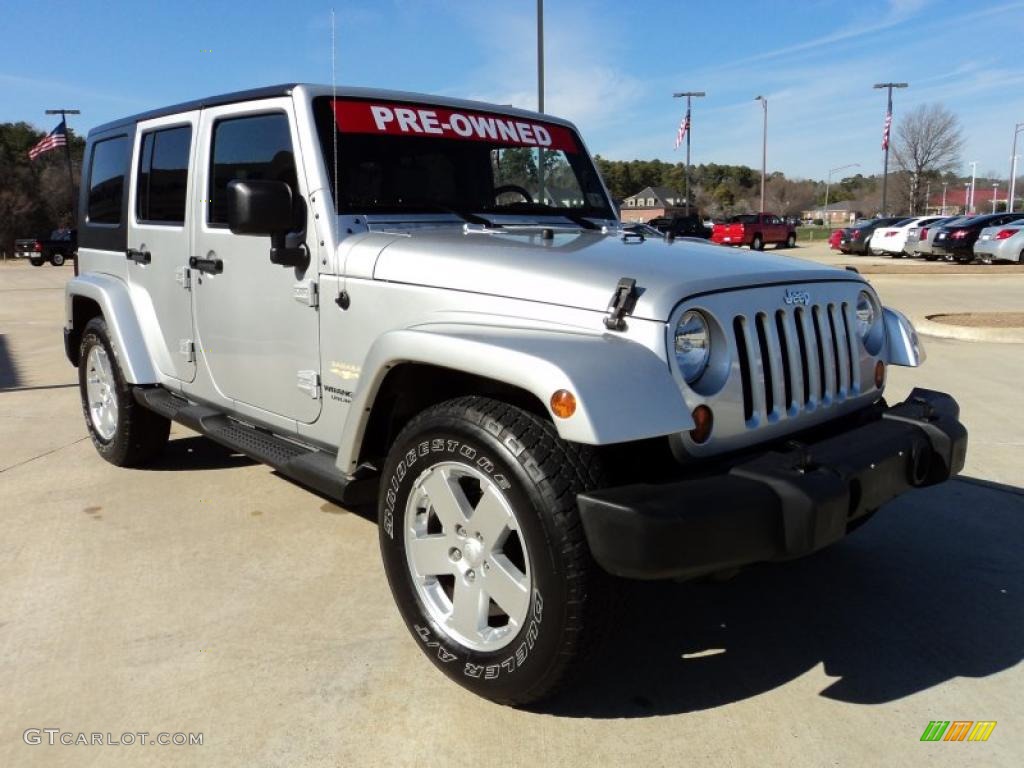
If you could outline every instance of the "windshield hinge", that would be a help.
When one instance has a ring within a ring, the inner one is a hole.
[[[634,278],[622,277],[619,281],[608,307],[608,314],[604,320],[604,324],[609,330],[622,331],[626,329],[626,324],[624,318],[632,313],[639,297],[639,292],[636,286],[636,282]]]
[[[186,266],[176,267],[175,274],[175,279],[184,290],[191,290],[190,268]]]
[[[318,400],[320,397],[320,378],[318,372],[310,370],[301,370],[297,372],[297,387],[308,395],[311,399]]]
[[[293,298],[298,302],[314,308],[318,306],[318,284],[314,281],[310,280],[293,284]]]

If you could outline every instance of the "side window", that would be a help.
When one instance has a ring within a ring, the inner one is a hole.
[[[121,218],[122,200],[124,189],[124,180],[128,156],[129,144],[126,135],[97,142],[93,145],[89,183],[87,215],[88,223],[119,225]]]
[[[227,226],[226,187],[231,180],[268,180],[283,181],[291,185],[294,197],[298,195],[297,177],[287,116],[283,112],[219,120],[214,124],[208,194],[209,198],[207,220],[210,225]]]
[[[136,192],[136,215],[139,220],[183,225],[185,217],[187,182],[192,129],[188,125],[146,133],[142,140]]]

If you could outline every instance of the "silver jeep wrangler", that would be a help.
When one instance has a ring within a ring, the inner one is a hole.
[[[171,419],[269,465],[304,486],[349,505],[377,504],[382,559],[397,605],[417,644],[445,674],[480,695],[513,705],[536,701],[570,678],[609,613],[606,597],[618,578],[688,578],[756,562],[794,558],[835,542],[900,492],[944,481],[963,467],[967,438],[952,397],[923,389],[891,407],[881,398],[888,365],[919,366],[924,352],[907,318],[883,306],[859,274],[790,258],[624,232],[590,155],[570,122],[506,107],[405,93],[291,84],[203,99],[115,121],[90,131],[83,170],[77,275],[66,287],[66,355],[78,369],[85,423],[100,455],[118,466],[144,466],[165,447]]]

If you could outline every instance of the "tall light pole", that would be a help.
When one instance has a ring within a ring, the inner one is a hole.
[[[970,198],[971,182],[964,182],[964,187],[965,191],[964,198],[965,202],[964,211],[964,215],[969,215],[970,211],[970,204],[969,202]]]
[[[1011,159],[1011,175],[1008,194],[1008,212],[1012,212],[1015,205],[1015,183],[1017,172],[1017,161],[1021,155],[1015,153]]]
[[[765,213],[765,192],[766,170],[767,125],[767,117],[768,103],[766,98],[762,95],[758,95],[754,100],[761,101],[763,109],[763,131],[762,154],[762,167],[760,197],[760,212]]]
[[[828,207],[830,184],[832,174],[836,171],[854,167],[860,167],[860,163],[853,163],[829,169],[827,178],[826,187],[824,207],[824,217],[826,226],[831,226],[831,218],[829,214]]]
[[[77,195],[75,189],[70,148],[71,137],[68,131],[66,116],[70,114],[76,115],[80,114],[80,110],[74,109],[65,109],[49,109],[45,110],[45,114],[51,115],[58,114],[62,115],[62,120],[65,130],[65,151],[71,196],[71,212],[73,219],[73,226],[77,226]]]
[[[998,182],[994,182],[992,185],[993,190],[992,203],[992,214],[996,213],[996,209],[998,189]]]
[[[972,168],[972,172],[970,186],[970,198],[968,212],[973,214],[975,211],[975,196],[976,174],[977,161],[973,161],[969,163]]]
[[[946,203],[948,182],[943,182],[942,206],[941,215],[946,217]]]
[[[895,88],[907,88],[909,83],[903,82],[900,83],[892,82],[886,83],[875,83],[873,89],[887,89],[887,108],[883,138],[884,160],[883,183],[881,211],[883,217],[887,216],[887,188],[888,166],[889,150],[892,115],[892,90]]]
[[[930,185],[931,183],[929,179],[926,185],[926,192],[924,210],[924,215],[928,215],[929,211],[928,211],[930,200]]]
[[[703,97],[707,94],[702,91],[693,91],[689,92],[678,92],[673,94],[674,98],[686,97],[686,115],[685,119],[686,131],[686,161],[684,177],[685,193],[685,197],[687,208],[687,215],[691,214],[690,185],[690,159],[692,127],[691,114],[691,99],[694,97]]]
[[[1017,154],[1016,155],[1017,137],[1024,129],[1024,122],[1015,125],[1012,149],[1011,152],[1011,169],[1008,200],[1008,211],[1012,210],[1015,198],[1016,164]]]
[[[537,0],[537,77],[538,99],[538,112],[544,112],[544,54],[543,9],[543,0]]]

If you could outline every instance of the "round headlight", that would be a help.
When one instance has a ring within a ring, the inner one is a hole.
[[[858,336],[864,340],[878,319],[878,312],[875,303],[866,291],[861,291],[858,295],[855,314],[856,316],[856,328]]]
[[[710,349],[710,336],[707,322],[701,313],[692,310],[684,313],[678,321],[674,335],[674,351],[680,371],[687,383],[695,382],[704,372],[708,364]]]

